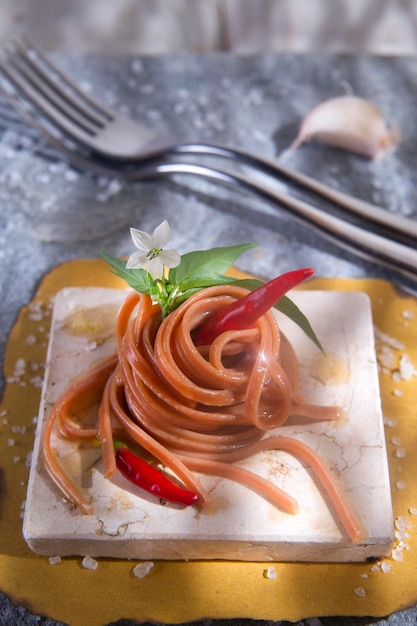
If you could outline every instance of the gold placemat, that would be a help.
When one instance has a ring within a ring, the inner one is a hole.
[[[102,260],[79,260],[60,265],[44,278],[33,301],[22,309],[8,340],[4,369],[7,382],[0,409],[0,587],[15,603],[24,605],[30,610],[76,626],[99,626],[123,618],[178,623],[204,618],[250,618],[262,620],[297,620],[308,617],[330,615],[383,616],[417,602],[417,456],[415,452],[417,441],[417,348],[417,299],[398,292],[390,283],[378,280],[338,279],[314,279],[302,288],[359,291],[367,292],[371,298],[377,337],[377,349],[381,368],[380,379],[391,475],[394,511],[398,528],[394,556],[377,563],[347,564],[207,562],[157,562],[144,579],[135,578],[131,571],[137,562],[100,559],[97,570],[91,571],[82,567],[81,558],[65,558],[55,565],[29,551],[22,537],[22,519],[28,473],[50,324],[51,299],[61,288],[69,286],[92,286],[125,287],[124,283],[112,275]],[[275,567],[276,579],[267,578],[264,571],[271,566]]]

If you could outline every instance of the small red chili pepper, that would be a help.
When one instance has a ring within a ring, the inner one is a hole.
[[[273,279],[254,290],[241,299],[234,302],[219,311],[204,324],[197,332],[195,342],[196,346],[210,345],[215,338],[222,333],[229,330],[239,330],[251,328],[255,325],[257,320],[269,310],[283,296],[292,288],[312,275],[314,271],[311,267],[288,272]]]
[[[188,506],[198,503],[199,498],[198,494],[178,486],[172,482],[164,475],[155,468],[137,456],[125,446],[119,446],[116,451],[116,465],[120,472],[132,483],[159,498],[167,501]]]

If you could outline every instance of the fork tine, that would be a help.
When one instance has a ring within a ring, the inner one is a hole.
[[[58,109],[56,105],[42,93],[33,84],[15,63],[9,60],[4,61],[0,61],[0,70],[14,88],[16,93],[22,95],[24,99],[37,109],[55,124],[59,128],[64,132],[83,141],[86,135],[94,136],[97,131],[97,127],[88,126],[83,122],[81,125],[74,115],[68,116],[62,108]]]
[[[24,35],[18,39],[15,39],[11,45],[15,55],[18,55],[31,72],[35,72],[44,85],[59,93],[63,100],[85,117],[92,122],[100,126],[114,119],[114,115],[112,111],[107,109],[102,105],[79,88],[78,85],[67,76],[45,56],[39,48]]]
[[[44,150],[42,154],[55,159],[59,156],[64,157],[70,164],[79,169],[87,172],[91,172],[101,176],[112,178],[118,177],[117,171],[114,167],[108,166],[92,159],[90,155],[83,154],[74,147],[70,147],[69,143],[64,143],[63,138],[55,134],[44,125],[28,108],[23,105],[21,101],[9,92],[0,89],[1,92],[9,103],[29,125],[43,137],[51,146],[57,150],[56,154],[49,155]]]
[[[14,86],[20,89],[29,101],[50,116],[56,109],[88,133],[93,135],[104,125],[101,120],[96,121],[91,118],[81,114],[68,98],[59,85],[45,79],[41,72],[38,71],[34,65],[27,62],[28,57],[19,53],[17,50],[10,51],[9,47],[9,51],[4,53],[2,67],[3,71]],[[51,103],[54,105],[52,109]]]

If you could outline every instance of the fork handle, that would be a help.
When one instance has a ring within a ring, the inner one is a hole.
[[[392,213],[378,206],[355,197],[329,186],[307,175],[285,166],[277,161],[258,156],[237,148],[213,144],[197,143],[185,143],[170,147],[164,151],[165,154],[180,155],[202,155],[225,158],[231,160],[237,160],[281,182],[288,181],[327,199],[354,214],[381,225],[390,230],[392,238],[397,232],[399,237],[410,241],[414,240],[413,244],[417,246],[417,222],[404,216]]]
[[[198,176],[248,191],[260,198],[274,205],[278,205],[301,223],[307,224],[333,242],[344,247],[365,258],[375,261],[413,281],[417,281],[417,250],[413,248],[346,221],[336,216],[330,214],[304,201],[289,195],[269,188],[265,185],[233,172],[195,164],[159,162],[145,167],[131,168],[125,176],[132,180],[145,180],[177,174],[182,174]]]

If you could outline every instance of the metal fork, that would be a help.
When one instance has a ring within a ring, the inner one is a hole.
[[[277,163],[234,148],[209,144],[193,143],[161,147],[161,139],[147,127],[104,107],[83,92],[57,68],[32,44],[21,39],[7,46],[1,55],[0,71],[8,80],[3,90],[10,103],[61,152],[76,166],[110,176],[116,176],[130,180],[141,180],[178,173],[201,176],[246,190],[288,211],[298,219],[312,226],[337,243],[410,277],[417,279],[417,223],[337,191]],[[335,215],[331,215],[287,193],[274,190],[246,175],[212,167],[181,162],[170,162],[171,158],[186,155],[200,155],[222,157],[249,166],[262,173],[279,180],[291,181],[329,199],[359,216],[365,227],[372,228],[371,232]]]

